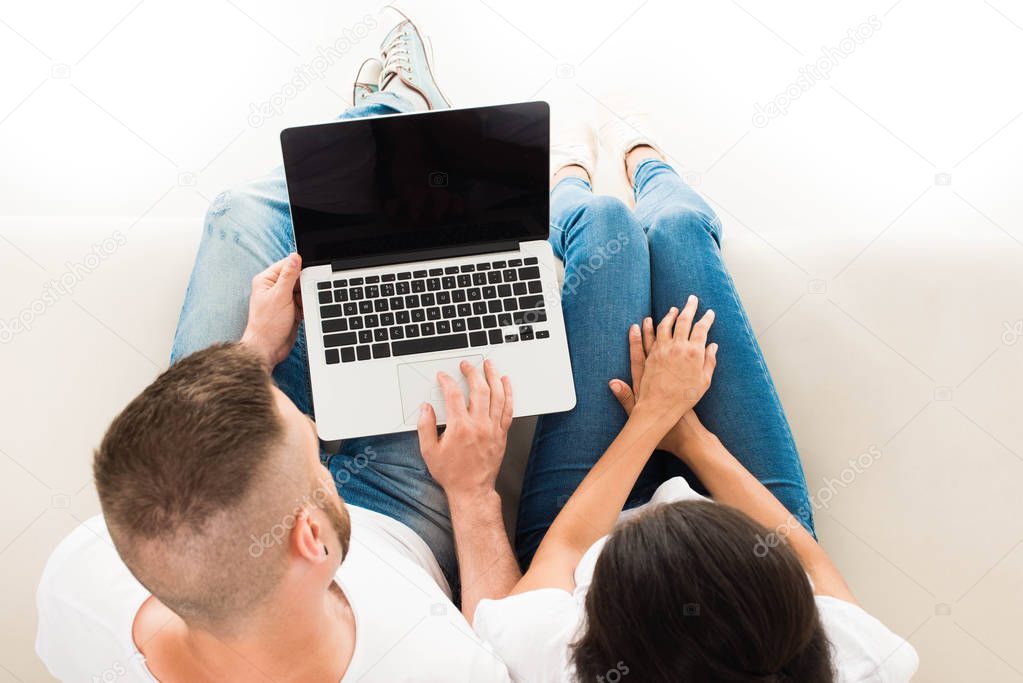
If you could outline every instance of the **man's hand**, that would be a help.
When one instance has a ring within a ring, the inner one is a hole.
[[[442,436],[438,437],[435,411],[429,403],[423,404],[418,422],[418,430],[421,452],[431,474],[444,490],[452,506],[458,501],[468,500],[493,494],[498,473],[504,455],[508,429],[512,421],[513,407],[511,387],[508,377],[500,377],[489,359],[484,364],[484,376],[469,361],[462,361],[460,368],[469,385],[469,404],[466,408],[463,394],[454,380],[444,373],[437,373],[444,396],[448,422]]]
[[[659,415],[678,415],[675,422],[657,447],[681,457],[683,446],[688,436],[699,423],[692,409],[709,387],[716,363],[717,344],[706,345],[707,334],[714,319],[714,311],[708,310],[700,321],[692,324],[699,300],[691,295],[685,307],[680,312],[673,308],[655,329],[651,318],[645,318],[642,333],[638,325],[633,325],[629,331],[630,363],[633,382],[631,388],[624,380],[614,379],[609,383],[611,390],[630,416],[638,403],[644,403]]]
[[[250,296],[248,322],[240,341],[252,348],[260,355],[269,371],[285,359],[293,347],[302,315],[301,297],[298,285],[302,259],[296,254],[292,253],[255,276],[252,281],[252,291]]]

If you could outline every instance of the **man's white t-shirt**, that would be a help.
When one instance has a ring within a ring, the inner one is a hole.
[[[350,602],[356,621],[356,640],[353,657],[342,682],[485,682],[510,680],[504,663],[475,634],[450,599],[450,590],[434,557],[425,542],[408,527],[384,515],[349,505],[352,528],[350,551],[334,578]],[[37,592],[39,623],[35,650],[54,676],[64,681],[155,681],[133,640],[132,630],[137,612],[150,595],[123,564],[114,547],[102,517],[98,515],[78,527],[61,542],[48,561]]]
[[[531,683],[570,683],[575,680],[570,660],[569,645],[580,635],[584,617],[584,603],[597,558],[606,540],[605,536],[588,549],[575,571],[576,590],[572,593],[559,589],[540,589],[497,600],[482,600],[475,611],[473,627],[482,638],[490,643],[507,664],[513,680]],[[918,656],[912,646],[858,606],[830,597],[818,596],[816,601],[823,625],[832,646],[832,661],[839,683],[863,682],[882,683],[908,681],[918,668]],[[678,477],[665,482],[657,490],[649,503],[622,513],[619,523],[638,513],[647,506],[683,500],[708,500],[691,489],[684,478]],[[619,675],[627,681],[626,670],[619,670]]]

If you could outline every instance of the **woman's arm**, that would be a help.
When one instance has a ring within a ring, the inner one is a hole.
[[[640,473],[654,450],[665,435],[700,398],[709,386],[715,363],[716,346],[706,347],[707,332],[713,320],[713,312],[708,312],[696,325],[691,324],[697,308],[696,297],[691,297],[682,311],[673,308],[660,323],[643,369],[644,376],[636,391],[636,403],[624,428],[580,484],[550,527],[539,547],[527,572],[513,589],[511,595],[541,588],[575,589],[574,571],[583,555],[592,544],[610,532]],[[639,326],[634,325],[630,331],[630,342],[641,343]]]
[[[816,594],[831,596],[856,604],[855,598],[839,571],[822,548],[791,513],[726,449],[717,437],[704,427],[695,414],[691,411],[683,417],[676,430],[680,446],[676,455],[689,466],[717,502],[732,505],[769,529],[771,533],[764,542],[768,549],[786,540],[799,558],[804,568],[813,581]]]

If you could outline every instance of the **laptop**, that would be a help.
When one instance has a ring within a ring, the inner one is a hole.
[[[480,370],[488,357],[512,382],[515,417],[570,410],[576,399],[562,311],[556,260],[549,243],[549,106],[542,101],[493,106],[363,118],[285,129],[280,135],[296,246],[304,264],[300,280],[314,409],[319,437],[325,441],[414,430],[424,401],[433,405],[440,423],[446,422],[446,408],[436,377],[441,370],[457,380],[467,397],[468,389],[458,365],[464,358]]]

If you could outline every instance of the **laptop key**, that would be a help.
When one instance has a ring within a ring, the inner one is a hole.
[[[356,347],[356,355],[358,360],[368,360],[371,356],[371,351],[369,345],[364,345]]]
[[[375,285],[370,285],[365,287],[364,292],[366,299],[374,299],[380,297],[380,291],[379,286]]]
[[[524,264],[528,266],[529,265],[534,265],[538,263],[538,258],[536,257],[528,257],[524,259]]]
[[[467,303],[457,304],[457,314],[462,317],[466,317],[472,314],[471,305]]]
[[[399,310],[404,308],[404,299],[401,297],[394,297],[389,300],[389,308],[392,310]]]
[[[427,290],[431,292],[435,292],[441,288],[440,278],[433,277],[435,278],[429,278],[426,282]]]
[[[531,280],[540,278],[540,271],[538,266],[521,267],[518,271],[518,276],[520,280]]]
[[[415,270],[412,275],[416,278],[425,278],[427,275],[427,270]]]
[[[355,361],[356,357],[355,351],[354,347],[343,347],[340,350],[341,361],[346,363]]]
[[[387,329],[383,328],[376,328],[373,332],[374,340],[378,342],[387,341],[388,337],[388,333]]]
[[[439,307],[432,307],[427,309],[426,310],[427,316],[427,320],[434,321],[441,319],[441,311]]]
[[[353,316],[358,314],[358,304],[355,302],[350,302],[343,304],[343,314],[346,316]]]
[[[340,303],[347,302],[348,298],[347,290],[343,289],[339,289],[334,291],[334,301]]]
[[[450,333],[452,331],[450,321],[446,320],[441,320],[436,323],[436,333],[441,335]]]
[[[432,336],[436,334],[435,325],[431,322],[425,322],[420,325],[421,333],[422,337]]]
[[[497,299],[494,299],[487,302],[488,310],[491,313],[500,313],[502,310],[501,301]]]
[[[493,329],[489,331],[489,344],[498,344],[502,343],[503,339],[502,333],[500,329]]]
[[[504,310],[507,311],[513,311],[518,309],[517,299],[513,298],[508,298],[503,300]]]
[[[486,332],[479,331],[481,332],[472,332],[469,334],[469,338],[471,346],[481,346],[487,344],[488,337]]]
[[[533,328],[527,325],[519,327],[519,334],[520,340],[525,341],[532,340],[534,337]]]
[[[481,329],[482,325],[482,319],[479,317],[473,317],[469,318],[467,322],[469,330],[477,330]]]
[[[453,289],[456,285],[456,278],[452,276],[446,276],[441,279],[441,284],[444,289]]]
[[[386,273],[381,276],[381,281],[386,283],[387,282],[394,282],[396,278],[395,273]]]
[[[349,326],[351,330],[359,330],[364,328],[362,317],[356,316],[351,318],[349,322]]]
[[[492,315],[487,315],[483,317],[483,326],[486,328],[493,328],[497,326],[497,320],[496,316]]]
[[[433,268],[429,269],[429,275],[432,276],[439,276],[443,274],[443,269],[438,267]]]
[[[382,326],[389,327],[394,325],[395,323],[394,313],[388,312],[380,315],[380,323]]]
[[[360,313],[365,314],[373,312],[373,303],[367,300],[359,301],[358,308]]]
[[[373,334],[371,330],[365,329],[358,332],[358,342],[361,344],[367,344],[373,341]]]
[[[353,277],[348,280],[349,285],[353,286],[358,285],[363,285],[363,277]]]
[[[455,317],[456,313],[456,309],[454,305],[446,305],[441,308],[443,318],[448,319]]]
[[[472,311],[474,315],[482,315],[486,314],[487,310],[485,302],[474,302],[472,305]]]
[[[331,348],[325,350],[325,359],[327,364],[336,364],[340,362],[340,356],[337,348]]]
[[[527,293],[527,287],[526,283],[522,282],[517,282],[512,285],[512,290],[515,295],[519,296],[523,295]]]
[[[341,333],[326,335],[324,337],[324,347],[326,348],[344,346],[355,344],[357,339],[356,334],[352,332],[347,332],[345,333]]]
[[[400,272],[397,276],[398,280],[407,280],[411,279],[412,275],[410,272]]]
[[[502,284],[497,286],[497,292],[499,297],[504,298],[510,297],[512,294],[512,286],[509,284]]]
[[[379,326],[379,317],[375,314],[369,314],[364,317],[364,323],[366,328],[373,328]]]
[[[471,286],[472,280],[471,276],[467,274],[462,274],[457,277],[456,281],[458,287],[465,288]]]
[[[331,282],[329,281],[323,281],[325,282],[320,282],[316,285],[318,290],[329,289],[331,288]]]
[[[534,294],[542,292],[542,286],[541,281],[535,280],[527,283],[527,288],[530,293]]]
[[[390,346],[386,343],[378,343],[371,346],[373,359],[390,357]]]
[[[464,332],[466,329],[466,320],[459,318],[452,320],[451,323],[452,331],[457,332]]]
[[[336,318],[338,319],[325,320],[321,321],[322,332],[324,333],[343,332],[348,330],[348,322],[343,318]]]
[[[469,301],[479,301],[482,297],[482,292],[478,287],[474,287],[466,290],[467,297]]]
[[[471,272],[475,270],[475,264],[464,264],[460,266],[460,270],[462,273]]]
[[[497,269],[501,269],[505,268],[507,264],[506,263],[505,261],[497,261],[492,263],[492,268]]]
[[[365,283],[368,284],[374,284],[379,282],[379,277],[380,276],[376,275],[365,276]]]
[[[513,320],[511,314],[507,313],[501,313],[498,317],[498,325],[501,327],[509,327],[513,325]]]
[[[360,300],[364,298],[364,291],[362,287],[353,287],[349,289],[349,295],[351,300],[356,301]]]
[[[458,266],[449,266],[444,269],[445,274],[453,274],[458,272],[459,270]]]
[[[318,295],[319,303],[322,304],[329,304],[333,302],[333,294],[329,291],[320,291]]]
[[[436,296],[437,303],[442,305],[450,303],[451,299],[451,292],[445,291],[439,291]]]
[[[425,309],[416,309],[411,312],[412,321],[417,323],[422,322],[426,319]]]
[[[502,281],[502,277],[501,272],[497,271],[492,271],[487,274],[487,280],[489,284],[497,284]]]
[[[514,342],[518,342],[519,340],[518,336],[513,334],[512,334],[505,336],[505,342],[510,343]]]
[[[414,280],[411,284],[412,292],[416,293],[420,293],[426,291],[426,286],[425,281],[421,280]]]
[[[522,259],[511,259],[507,262],[509,267],[518,267],[522,265]],[[532,263],[536,263],[536,259],[534,258]]]
[[[514,269],[503,270],[502,273],[504,282],[513,282],[518,279],[516,273]]]
[[[421,301],[421,305],[425,307],[434,306],[436,302],[435,295],[432,293],[426,293],[420,296]]]
[[[320,306],[320,312],[321,318],[325,318],[340,317],[343,313],[343,309],[341,305],[334,304],[332,305]]]
[[[344,287],[348,286],[348,281],[345,279],[339,279],[332,282],[334,288]]]
[[[391,340],[400,339],[404,338],[404,329],[401,327],[392,327],[389,331],[389,336]]]
[[[386,283],[381,285],[380,290],[380,295],[384,297],[389,297],[394,296],[395,292],[395,285],[391,283]]]
[[[536,339],[546,339],[550,337],[550,334],[548,330],[538,330],[535,334]]]
[[[411,317],[409,311],[398,311],[396,314],[396,323],[401,324],[407,324],[411,321]]]
[[[410,340],[396,341],[392,343],[392,355],[399,356],[466,348],[469,344],[468,336],[464,333],[445,335]]]
[[[487,278],[485,273],[474,273],[472,276],[472,284],[475,286],[480,286],[486,283]]]
[[[547,316],[545,311],[541,309],[537,310],[518,311],[512,314],[514,324],[517,325],[540,323],[547,321]]]
[[[415,308],[420,306],[420,299],[419,295],[413,294],[405,297],[405,308]]]
[[[402,295],[408,295],[411,291],[411,287],[409,282],[398,282],[395,286],[395,290],[397,294]]]
[[[491,266],[490,265],[489,263],[480,263],[478,264],[477,265],[477,270],[480,271],[484,271],[489,270]]]
[[[412,325],[407,325],[404,329],[405,336],[408,338],[414,338],[419,336],[419,326],[416,324],[410,324]]]

